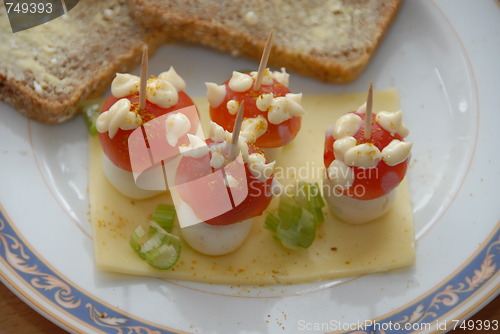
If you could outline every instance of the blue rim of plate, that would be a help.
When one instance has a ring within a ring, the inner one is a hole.
[[[69,317],[85,324],[88,329],[106,333],[174,333],[171,328],[161,327],[157,324],[153,324],[106,304],[77,286],[48,264],[19,233],[0,204],[0,262],[8,268],[23,284],[27,286],[46,302],[55,306]],[[43,309],[42,305],[34,303],[37,309],[58,323],[74,329],[74,326],[60,319],[56,319],[55,315]],[[12,284],[10,285],[28,299],[30,299]],[[0,276],[11,282],[1,271]]]
[[[458,325],[460,319],[447,322],[443,321],[448,313],[466,303],[486,286],[500,275],[500,228],[499,221],[488,237],[468,260],[433,289],[403,307],[399,310],[368,322],[368,326],[361,325],[355,330],[345,332],[345,333],[370,334],[391,332],[395,330],[399,333],[409,333],[434,330],[439,325],[438,331],[447,331]],[[476,307],[472,306],[465,312],[464,316],[469,315]],[[494,297],[499,294],[500,289],[492,289]]]
[[[8,217],[4,208],[0,204],[0,262],[26,286],[27,286],[47,303],[55,306],[70,318],[85,324],[87,328],[107,333],[128,332],[153,333],[174,333],[175,329],[163,327],[134,316],[107,304],[74,284],[47,263],[20,234]],[[373,320],[372,325],[350,331],[349,333],[382,333],[389,325],[400,333],[410,333],[423,328],[422,324],[434,323],[454,309],[466,303],[500,274],[500,221],[489,236],[469,259],[456,271],[425,295],[412,301],[398,310]],[[58,323],[69,328],[75,327],[44,310],[42,304],[33,302],[34,307]],[[2,271],[1,275],[15,289],[29,300],[29,296],[24,295]]]

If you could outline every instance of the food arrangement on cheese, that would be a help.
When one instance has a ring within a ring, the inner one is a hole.
[[[227,284],[262,284],[293,283],[379,272],[411,265],[415,259],[412,207],[407,183],[404,178],[409,158],[409,150],[403,139],[407,131],[401,121],[397,92],[393,90],[374,92],[373,110],[390,110],[375,113],[370,125],[381,136],[362,140],[365,115],[360,107],[366,99],[366,94],[316,95],[284,94],[283,98],[274,97],[272,93],[255,93],[254,97],[261,107],[250,117],[244,117],[236,145],[232,145],[233,134],[210,122],[214,109],[225,103],[225,113],[233,118],[225,123],[227,127],[239,114],[241,102],[234,98],[228,99],[225,93],[230,80],[223,85],[208,87],[208,99],[195,99],[204,133],[214,132],[209,139],[198,140],[193,129],[188,127],[181,116],[170,125],[175,138],[169,140],[179,146],[180,174],[192,169],[194,161],[205,160],[213,172],[226,165],[228,152],[236,146],[247,180],[252,177],[269,191],[256,202],[246,202],[247,209],[233,208],[230,213],[217,219],[184,227],[180,218],[175,220],[170,234],[177,240],[168,246],[180,250],[176,263],[166,270],[155,269],[139,256],[129,244],[138,226],[148,222],[159,204],[173,204],[179,209],[168,190],[144,199],[133,199],[117,190],[121,181],[111,180],[106,171],[110,159],[117,166],[95,136],[89,137],[90,170],[89,179],[91,218],[93,227],[96,263],[99,268],[121,273],[175,279]],[[340,206],[365,205],[367,210],[384,211],[366,219],[369,223],[345,222],[350,219],[338,211],[339,204],[330,200],[339,193],[324,190],[341,185],[342,196],[361,182],[360,170],[367,159],[363,154],[370,158],[368,170],[377,171],[369,190],[376,196],[349,198]],[[257,145],[264,124],[273,124],[279,118],[284,122],[298,118],[300,131],[285,131],[287,142],[275,146],[284,146],[276,162],[269,161]],[[295,205],[301,201],[288,201],[290,193],[299,192],[304,181],[307,189],[322,189],[326,204],[308,210],[307,205],[290,212],[302,212],[302,216],[293,218],[293,224],[287,222],[284,208],[288,202]],[[124,102],[123,120],[133,123],[141,113],[133,108],[136,102]],[[245,81],[245,91],[250,90],[256,73],[232,74],[238,84]],[[267,72],[266,86],[288,77],[285,72]],[[185,88],[172,68],[170,76],[176,83],[170,85],[170,91],[182,92]],[[341,129],[347,123],[351,133],[347,136],[336,136],[331,128],[325,133],[328,124]],[[310,240],[305,247],[301,229],[305,231],[304,225],[292,225],[306,221],[313,229],[306,235]],[[229,173],[223,186],[230,190],[239,183]],[[176,108],[174,103],[165,114],[178,114],[184,105]],[[345,114],[350,110],[358,110],[350,116],[355,122],[345,123]],[[201,190],[197,202],[215,195]],[[112,104],[104,105],[102,115],[120,101],[117,96]],[[109,136],[109,128],[100,128],[99,137]],[[239,239],[233,244],[222,250],[220,245],[234,239]],[[138,81],[133,77],[133,91],[137,93]],[[123,176],[133,181],[133,173],[127,171]],[[281,113],[280,117],[270,116],[271,111]],[[350,161],[349,155],[362,156]],[[346,176],[336,181],[335,175]],[[298,230],[290,233],[290,226]],[[383,191],[375,192],[384,184]],[[384,199],[390,193],[390,202]],[[358,145],[352,145],[353,137]],[[380,210],[380,201],[385,203]]]
[[[200,98],[195,102],[185,93],[186,83],[172,68],[148,80],[147,46],[143,50],[141,75],[118,74],[111,85],[112,95],[107,99],[99,113],[90,118],[91,129],[98,133],[99,143],[90,138],[90,202],[97,266],[118,272],[215,283],[242,284],[293,283],[387,270],[411,264],[414,260],[413,222],[409,191],[404,181],[412,144],[403,140],[409,131],[402,121],[402,111],[382,111],[374,114],[374,96],[371,82],[366,102],[353,113],[352,101],[362,101],[359,95],[311,95],[306,98],[289,90],[289,74],[284,70],[271,72],[266,66],[272,43],[273,31],[268,37],[257,72],[233,72],[231,77],[221,85],[207,82],[207,103]],[[397,110],[397,97],[394,90],[377,94],[378,108]],[[324,151],[320,144],[326,122],[335,122],[325,130]]]

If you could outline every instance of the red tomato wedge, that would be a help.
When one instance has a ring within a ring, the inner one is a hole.
[[[354,170],[355,182],[349,187],[355,189],[356,185],[365,191],[362,192],[349,192],[349,188],[344,190],[343,194],[352,198],[360,200],[369,200],[381,197],[386,195],[396,187],[397,187],[404,177],[408,168],[409,158],[401,163],[391,167],[381,160],[376,167],[367,169],[358,167],[350,167]],[[376,122],[375,117],[372,117],[371,128],[371,137],[368,141],[364,138],[365,120],[365,113],[352,112],[361,117],[363,121],[358,131],[353,137],[357,140],[357,144],[370,143],[374,145],[381,151],[394,139],[404,141],[402,137],[397,134],[392,135],[384,129]],[[335,158],[333,146],[335,140],[331,134],[326,136],[325,140],[324,161],[325,166],[327,169]]]
[[[227,225],[235,223],[261,215],[269,204],[272,198],[271,190],[272,176],[264,182],[259,181],[252,173],[249,168],[247,163],[244,163],[244,170],[245,175],[241,179],[246,180],[246,187],[248,190],[246,197],[240,201],[240,204],[222,214],[203,222],[212,225]],[[175,181],[176,185],[182,185],[201,178],[217,171],[210,166],[211,152],[200,158],[196,158],[183,156],[180,161],[178,167]],[[192,209],[195,214],[201,210],[203,205],[207,203],[209,199],[226,195],[221,192],[231,192],[230,188],[226,185],[222,185],[222,191],[220,185],[215,186],[208,182],[196,187],[178,188],[180,196]],[[262,152],[250,143],[249,148],[249,154]],[[206,142],[209,147],[220,142],[215,142],[209,138]]]
[[[240,102],[244,99],[244,118],[254,118],[261,115],[267,120],[267,111],[262,111],[257,108],[256,101],[260,95],[272,93],[274,97],[284,96],[289,93],[291,93],[289,89],[277,80],[273,79],[273,84],[269,85],[262,85],[258,91],[253,90],[254,81],[251,88],[244,92],[235,92],[230,89],[228,84],[229,80],[224,83],[226,87],[226,96],[222,103],[216,108],[210,107],[210,115],[212,120],[230,132],[232,132],[235,121],[236,115],[231,115],[227,109],[227,101],[234,100]],[[268,123],[268,130],[260,137],[256,140],[255,145],[262,148],[275,148],[283,146],[292,141],[300,130],[301,122],[301,117],[293,117],[279,124],[274,124]]]
[[[115,165],[127,171],[132,171],[130,160],[128,144],[128,139],[130,135],[135,129],[131,130],[125,130],[119,129],[113,138],[110,138],[107,132],[98,134],[104,152]],[[146,100],[146,105],[145,109],[139,112],[142,119],[143,124],[146,123],[155,118],[169,113],[176,110],[193,105],[194,103],[188,95],[185,92],[181,91],[177,93],[179,97],[177,105],[167,108],[162,108]],[[105,101],[101,113],[109,110],[114,103],[121,99],[111,96]],[[131,103],[133,107],[137,107],[139,100],[138,94],[134,94],[126,97]]]

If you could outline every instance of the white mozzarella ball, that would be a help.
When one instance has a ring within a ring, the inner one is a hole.
[[[104,173],[108,180],[113,186],[117,190],[125,196],[134,199],[143,199],[155,196],[165,191],[166,190],[147,190],[139,188],[136,184],[134,180],[133,173],[123,169],[117,166],[103,153],[103,158],[102,165]],[[156,168],[162,168],[160,166]]]
[[[396,196],[396,189],[392,190],[389,194],[372,200],[359,200],[346,196],[335,191],[331,182],[325,177],[323,184],[323,191],[325,200],[329,204],[336,216],[347,223],[356,224],[364,224],[383,216],[390,208]]]
[[[194,249],[204,254],[215,256],[230,253],[240,247],[247,237],[251,229],[253,221],[251,218],[240,222],[228,225],[212,225],[205,223],[200,223],[186,227],[181,228],[181,233],[184,240]]]

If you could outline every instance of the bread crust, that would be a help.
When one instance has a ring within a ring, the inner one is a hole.
[[[71,61],[71,55],[62,54],[71,66],[84,68],[78,83],[71,86],[71,92],[53,94],[37,91],[35,78],[37,73],[37,68],[11,68],[0,62],[0,99],[10,104],[21,113],[32,119],[48,124],[61,123],[68,120],[78,113],[79,102],[93,96],[99,95],[105,92],[116,72],[127,72],[139,64],[142,45],[148,44],[151,55],[161,43],[173,39],[198,43],[223,51],[240,54],[259,60],[269,31],[261,29],[256,32],[247,26],[237,27],[226,25],[210,15],[223,6],[228,6],[228,15],[236,15],[237,6],[245,3],[253,5],[254,0],[245,0],[234,2],[223,0],[212,2],[205,0],[187,0],[183,10],[171,5],[181,0],[89,0],[76,6],[92,6],[119,6],[122,10],[120,14],[125,23],[119,33],[125,36],[112,41],[109,47],[105,42],[91,36],[81,35],[83,47],[102,53],[104,61],[93,63],[93,59],[75,59]],[[403,0],[350,0],[355,2],[374,1],[380,4],[374,16],[376,23],[372,36],[363,47],[347,52],[334,54],[328,50],[317,49],[307,52],[292,48],[275,37],[269,61],[270,66],[285,67],[289,70],[327,82],[344,83],[356,79],[367,65],[394,18]],[[9,42],[10,31],[0,30],[1,42]],[[188,8],[191,2],[199,8],[201,13],[191,15]],[[58,74],[60,79],[63,75],[69,76],[74,73],[66,71]],[[33,58],[28,47],[26,58]],[[268,0],[267,5],[274,5],[274,1]],[[136,24],[131,15],[142,24]],[[12,75],[17,71],[18,75]]]
[[[22,62],[11,61],[0,65],[0,100],[11,104],[17,111],[31,119],[48,124],[62,123],[70,119],[79,112],[78,103],[88,98],[100,95],[106,91],[117,72],[126,72],[139,65],[143,45],[147,44],[151,55],[165,40],[165,35],[158,29],[145,28],[137,24],[131,16],[125,0],[103,0],[93,12],[100,12],[108,6],[120,9],[111,17],[100,28],[90,27],[86,30],[77,29],[55,33],[50,21],[45,27],[40,26],[32,28],[41,30],[25,31],[14,34],[3,27],[0,31],[2,42],[8,45],[18,43],[22,45],[23,53],[19,54],[19,49],[6,50],[5,60],[16,57]],[[78,6],[92,6],[98,3],[81,1],[69,15],[68,24],[81,24],[96,17],[86,17],[85,8]],[[112,32],[109,38],[99,35],[108,25],[111,26],[118,21],[127,25],[117,33],[124,38],[117,38]],[[36,89],[42,74],[57,77],[61,81],[46,89]],[[54,43],[54,48],[58,47],[66,52],[57,52],[53,54],[43,54],[47,42]],[[43,39],[45,34],[57,33],[62,42],[53,39]],[[31,37],[38,33],[42,42],[38,43],[32,39],[25,43],[24,37]],[[59,62],[52,66],[50,58],[58,56]],[[70,82],[70,90],[63,86],[65,82]],[[33,44],[37,51],[29,50]],[[93,58],[93,52],[101,52]],[[73,34],[70,38],[66,38],[66,34]],[[58,70],[58,66],[67,68]],[[71,55],[68,50],[74,51]]]
[[[120,56],[97,72],[91,74],[84,84],[77,88],[72,95],[62,101],[53,99],[46,96],[42,96],[24,82],[20,82],[12,78],[8,78],[3,74],[0,73],[0,100],[10,104],[19,112],[29,118],[43,123],[50,124],[62,123],[74,117],[79,111],[78,103],[90,97],[102,95],[108,88],[116,73],[121,72],[127,72],[134,68],[140,63],[140,59],[143,43],[139,43],[130,49],[127,53]],[[161,39],[155,36],[149,38],[144,40],[144,44],[148,44],[151,55],[161,43]]]
[[[136,19],[146,26],[161,28],[174,38],[185,41],[199,43],[223,51],[236,52],[257,60],[260,58],[266,39],[266,35],[252,35],[251,29],[243,25],[239,28],[227,25],[210,17],[210,13],[214,10],[207,1],[206,15],[198,15],[185,9],[181,10],[172,6],[166,6],[168,2],[159,0],[130,0],[130,4]],[[402,0],[381,0],[376,14],[376,27],[373,32],[372,39],[366,42],[362,50],[358,50],[352,54],[335,55],[327,51],[304,52],[289,47],[283,43],[275,42],[269,60],[269,65],[284,67],[304,75],[311,76],[322,81],[336,83],[347,83],[357,78],[362,72],[375,52],[401,6]],[[277,18],[278,23],[283,18]],[[228,11],[227,15],[234,15]]]

